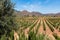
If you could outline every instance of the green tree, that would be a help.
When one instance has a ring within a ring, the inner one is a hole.
[[[10,32],[11,34],[12,30],[16,30],[16,26],[14,25],[16,25],[14,21],[14,17],[15,18],[13,14],[14,10],[13,7],[13,3],[11,3],[11,0],[0,0],[0,37],[1,39],[2,35],[6,35],[6,38],[9,39],[7,37],[10,37]]]

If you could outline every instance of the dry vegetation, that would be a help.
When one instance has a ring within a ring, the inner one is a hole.
[[[17,20],[18,26],[20,26],[18,30],[18,34],[21,36],[19,36],[20,40],[60,40],[60,18],[58,17],[28,17],[18,18],[17,16]]]

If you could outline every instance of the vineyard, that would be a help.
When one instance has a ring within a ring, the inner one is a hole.
[[[19,40],[60,40],[60,18],[58,17],[26,17],[18,18],[17,16],[16,20],[17,18],[16,22],[18,26],[21,26],[19,27],[17,32],[19,36]]]
[[[60,1],[58,0],[0,0],[0,40],[60,40],[60,8],[59,10],[60,6],[59,3],[60,5]]]

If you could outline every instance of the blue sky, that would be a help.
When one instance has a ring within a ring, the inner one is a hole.
[[[15,3],[15,8],[13,8],[19,11],[26,10],[31,12],[32,11],[40,12],[45,14],[46,13],[56,13],[60,12],[60,0],[12,0],[13,3]]]

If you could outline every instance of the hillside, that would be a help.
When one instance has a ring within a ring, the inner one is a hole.
[[[26,10],[21,11],[17,11],[15,10],[14,14],[18,15],[19,16],[60,16],[60,13],[49,13],[45,14],[38,12],[32,11],[34,12],[30,12]]]

